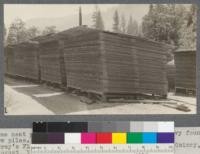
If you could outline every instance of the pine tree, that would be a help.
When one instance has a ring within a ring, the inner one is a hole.
[[[11,26],[10,24],[7,40],[7,44],[17,44],[21,42],[27,41],[28,39],[26,31],[25,22],[24,22],[20,19],[16,19],[12,24],[11,22]]]
[[[127,33],[131,35],[138,36],[139,34],[139,33],[138,30],[139,32],[138,25],[137,21],[132,19],[132,16],[130,16],[127,29]]]
[[[133,22],[132,28],[133,34],[131,35],[138,36],[139,35],[139,31],[138,33],[139,30],[138,27],[139,29],[137,21],[135,19]]]
[[[166,42],[164,43],[172,44],[178,46],[180,37],[180,30],[184,20],[185,8],[183,5],[168,4],[158,4],[154,5],[152,3],[149,7],[149,11],[147,15],[143,18],[142,27],[143,33],[145,37],[161,42]]]
[[[97,18],[98,10],[98,6],[96,4],[95,9],[92,15],[92,20],[93,24],[92,27],[95,28],[97,27]]]
[[[96,29],[104,30],[104,26],[103,19],[102,18],[100,8],[99,10],[98,6],[95,6],[95,10],[92,16],[93,24],[94,22],[93,27]]]
[[[141,23],[138,27],[138,36],[143,37],[144,35],[142,30],[142,26]]]
[[[38,28],[34,26],[33,26],[31,27],[27,30],[27,32],[28,38],[31,39],[36,37],[41,34],[40,33],[40,32]]]
[[[4,24],[4,45],[6,45],[6,40],[7,30]]]
[[[5,38],[7,34],[7,30],[4,24],[4,38]]]
[[[113,19],[114,23],[113,24],[113,30],[114,32],[119,33],[120,32],[119,23],[119,17],[117,9],[114,14]]]
[[[79,10],[79,26],[82,26],[82,9],[80,5]]]
[[[155,32],[156,23],[154,10],[154,6],[155,5],[151,4],[150,3],[149,10],[148,14],[144,16],[142,24],[142,31],[145,37],[152,39],[156,40],[155,39],[155,36],[153,35]]]
[[[126,33],[126,20],[124,15],[121,16],[121,21],[120,28],[122,33]]]
[[[104,30],[104,24],[101,14],[100,9],[97,14],[97,29]]]
[[[45,27],[45,28],[42,33],[44,35],[51,34],[52,33],[56,33],[57,32],[56,27],[57,26],[49,26]]]
[[[134,35],[134,36],[138,36],[138,25],[137,21],[132,19],[132,16],[130,16],[127,28],[127,34]]]
[[[190,8],[190,11],[188,12],[186,20],[185,19],[184,23],[181,28],[180,33],[181,34],[179,43],[179,47],[181,48],[192,49],[190,48],[195,49],[196,49],[196,40],[197,36],[196,32],[197,16],[197,8],[195,4],[192,4]]]
[[[131,15],[129,18],[127,29],[127,34],[128,34],[132,35],[133,31],[132,30],[133,20]]]

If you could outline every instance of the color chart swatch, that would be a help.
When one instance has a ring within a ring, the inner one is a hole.
[[[33,123],[33,127],[32,142],[34,144],[154,144],[161,143],[165,144],[170,143],[174,143],[174,122],[63,122],[50,122],[46,123]]]

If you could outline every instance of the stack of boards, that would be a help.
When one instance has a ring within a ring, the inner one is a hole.
[[[87,31],[83,30],[82,33],[79,29],[78,37],[76,35],[64,40],[64,50],[65,66],[67,75],[67,87],[76,88],[85,91],[95,93],[106,96],[115,97],[123,95],[144,94],[153,94],[163,96],[167,94],[166,63],[166,50],[167,50],[163,44],[132,36],[90,29],[87,29]]]
[[[100,93],[102,90],[102,83],[101,78],[102,80],[103,74],[101,56],[101,41],[99,37],[100,37],[98,33],[96,33],[96,30],[84,28],[81,28],[77,29],[73,29],[68,32],[69,31],[66,31],[66,35],[71,37],[65,37],[64,35],[64,52],[63,50],[64,56],[64,60],[66,72],[66,79],[67,87],[71,88],[75,88],[83,91],[95,93]]]
[[[165,96],[167,93],[166,62],[167,49],[164,44],[151,41],[146,39],[123,34],[114,33],[88,28],[84,26],[73,28],[47,37],[43,37],[43,39],[38,39],[39,45],[38,49],[39,57],[38,67],[41,80],[59,84],[64,85],[68,88],[78,89],[85,92],[98,94],[102,96],[113,96],[115,97],[123,95],[150,94]]]
[[[65,74],[62,69],[64,64],[62,60],[61,53],[61,46],[59,42],[59,40],[55,39],[53,36],[49,38],[48,37],[44,39],[40,40],[39,52],[40,58],[40,67],[41,77],[41,81],[45,81],[51,83],[59,84],[60,85],[64,84],[63,79],[63,75]]]
[[[177,50],[175,53],[175,62],[176,70],[175,87],[176,91],[181,90],[181,91],[185,91],[187,94],[187,91],[193,91],[195,94],[196,88],[196,50],[191,50],[183,49],[181,50]]]
[[[29,41],[31,42],[22,43],[15,45],[9,46],[6,48],[5,49],[5,69],[7,74],[9,75],[27,78],[28,79],[38,80],[39,78],[39,70],[38,63],[39,65],[38,48],[38,43]]]

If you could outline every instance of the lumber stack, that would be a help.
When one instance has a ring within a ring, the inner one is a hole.
[[[167,50],[163,44],[143,39],[137,38],[139,39],[134,38],[133,42],[133,46],[137,51],[138,68],[139,72],[139,85],[140,93],[144,93],[158,95],[162,96],[167,95],[167,84],[166,71],[167,55],[166,50]]]
[[[102,72],[101,57],[100,59],[101,54],[99,34],[95,31],[86,29],[87,30],[81,28],[77,28],[69,30],[69,32],[66,32],[68,37],[65,38],[64,43],[64,55],[65,63],[67,86],[69,88],[73,88],[80,89],[80,90],[88,92],[101,93],[102,89],[102,82],[101,80],[102,76]]]
[[[14,55],[14,47],[16,46],[14,46],[8,45],[10,46],[6,46],[4,50],[5,60],[5,73],[9,75],[10,75],[14,74],[12,75],[16,74],[13,72],[15,71],[14,67],[15,69],[14,58],[15,60]]]
[[[8,46],[6,50],[5,49],[6,54],[5,55],[7,56],[6,72],[7,74],[17,76],[24,77],[24,78],[37,80],[39,79],[39,75],[38,56],[38,47],[37,43],[33,42],[24,42],[19,44],[11,46]]]
[[[39,54],[33,46],[29,45],[18,45],[15,47],[9,48],[7,53],[10,60],[6,60],[7,71],[14,75],[26,76],[28,78],[39,78],[40,80],[65,86],[68,88],[72,88],[79,89],[85,92],[99,94],[105,96],[110,95],[115,96],[141,94],[167,95],[167,89],[166,66],[167,50],[163,44],[151,41],[146,39],[123,34],[109,32],[88,28],[84,26],[80,26],[55,34],[50,34],[45,36],[41,36],[32,40],[39,42]],[[15,50],[15,53],[10,51]]]
[[[138,93],[139,83],[138,65],[136,52],[137,52],[132,46],[132,42],[131,37],[130,37],[126,35],[122,35],[113,33],[103,32],[101,35],[102,47],[101,49],[105,52],[102,52],[102,63],[105,67],[103,68],[104,74],[102,79],[104,82],[104,90],[103,88],[104,93],[109,94],[134,94]]]
[[[71,30],[70,38],[65,38],[64,43],[64,54],[66,71],[67,81],[67,87],[77,88],[87,92],[95,92],[99,94],[128,94],[147,93],[159,95],[167,95],[166,63],[166,53],[164,45],[159,43],[140,38],[127,35],[102,31],[86,28],[86,30],[81,30],[77,28]],[[75,33],[77,29],[78,33]]]
[[[175,84],[176,88],[180,88],[188,90],[195,90],[196,88],[196,51],[194,50],[187,50],[181,49],[183,50],[177,50],[175,53],[175,57],[176,75]]]
[[[60,49],[59,40],[55,38],[53,40],[52,38],[54,37],[49,37],[52,39],[49,39],[47,38],[41,41],[40,42],[40,65],[41,81],[45,81],[51,83],[55,83],[61,85],[62,85],[62,69],[61,65],[64,65],[61,60],[62,56],[60,52]]]

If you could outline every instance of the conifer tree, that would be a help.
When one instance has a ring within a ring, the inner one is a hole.
[[[119,23],[119,18],[118,11],[116,10],[113,17],[113,22],[114,20],[113,27],[113,31],[119,33],[120,32]]]
[[[92,16],[93,24],[93,28],[97,29],[104,30],[104,25],[102,17],[101,12],[97,5],[95,6],[95,10]]]

